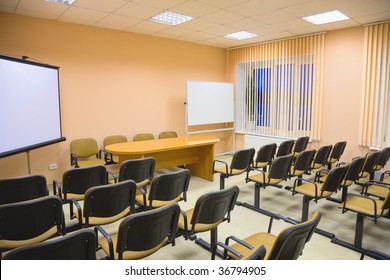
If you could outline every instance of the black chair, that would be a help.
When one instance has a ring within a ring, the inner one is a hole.
[[[309,201],[314,200],[317,204],[317,201],[323,198],[327,198],[331,196],[340,186],[344,178],[346,173],[349,166],[347,165],[343,165],[332,169],[328,174],[324,182],[320,182],[312,181],[304,179],[299,179],[305,183],[298,185],[298,177],[294,182],[292,190],[292,195],[298,194],[302,194],[303,196],[302,217],[302,221],[306,221],[308,219],[309,205]]]
[[[369,181],[364,187],[363,185],[363,190],[362,194],[377,197],[383,199],[387,198],[388,192],[389,188],[390,190],[390,183],[383,180],[385,179],[390,172],[390,171],[383,172],[380,178],[380,181]]]
[[[243,260],[251,255],[250,246],[257,248],[262,245],[266,248],[266,253],[264,259],[267,260],[297,260],[302,254],[306,244],[310,241],[313,233],[320,221],[322,215],[318,212],[314,212],[307,221],[295,224],[282,230],[277,236],[270,233],[271,227],[268,228],[268,232],[262,232],[254,234],[242,240],[236,238],[237,243],[230,246],[225,244],[225,245],[231,249],[224,252],[224,257],[234,259],[238,259],[237,255],[240,255]],[[272,224],[272,220],[271,218],[270,224]],[[236,252],[234,254],[230,251]]]
[[[310,171],[315,170],[317,170],[325,166],[327,166],[330,153],[332,149],[332,145],[327,145],[319,148],[313,160],[312,165],[310,169]]]
[[[95,165],[95,166],[79,168],[71,169],[64,172],[62,179],[62,184],[57,180],[53,180],[53,193],[61,198],[63,203],[69,203],[73,200],[79,201],[84,199],[84,195],[86,191],[90,188],[95,186],[106,185],[108,182],[108,174],[105,166],[99,165]],[[74,217],[73,206],[73,202],[70,205],[70,218],[73,219]]]
[[[118,181],[121,182],[127,180],[132,180],[136,182],[137,188],[141,189],[141,188],[146,190],[146,188],[150,183],[154,175],[155,169],[155,159],[151,157],[136,159],[123,161],[120,166]],[[137,191],[137,195],[143,194],[139,191],[141,190]]]
[[[166,206],[148,211],[133,214],[121,221],[117,233],[109,235],[103,228],[99,226],[95,227],[96,234],[101,233],[104,237],[97,240],[99,244],[109,259],[129,260],[130,259],[142,259],[156,252],[165,245],[170,244],[174,245],[178,219],[180,214],[180,208],[177,203],[173,203]]]
[[[358,251],[362,249],[363,232],[364,222],[365,217],[370,217],[376,224],[379,217],[390,217],[390,189],[387,185],[383,187],[386,188],[387,195],[384,199],[356,194],[348,193],[347,197],[344,202],[339,204],[339,208],[341,208],[343,214],[349,211],[356,213],[355,237],[354,242],[352,249],[358,250]]]
[[[276,157],[284,156],[289,155],[293,152],[292,151],[295,141],[293,140],[287,140],[282,142],[281,142],[278,148],[276,153]]]
[[[332,164],[333,164],[340,160],[341,157],[344,152],[347,142],[345,141],[339,141],[341,142],[337,142],[333,147],[328,159],[328,168],[329,170],[332,168]]]
[[[289,180],[290,179],[294,177],[298,177],[300,180],[304,174],[307,173],[310,168],[316,152],[315,150],[306,150],[308,151],[303,151],[298,154],[295,160],[295,161],[291,167],[288,176]]]
[[[0,179],[0,205],[5,204],[24,201],[42,197],[46,196],[49,194],[46,182],[46,178],[42,175],[35,174],[26,176],[10,178]]]
[[[65,234],[65,224],[62,206],[62,202],[60,198],[56,196],[45,196],[45,197],[19,202],[1,205],[0,206],[0,252],[3,252],[20,247],[37,243],[47,240],[52,237]]]
[[[267,166],[271,165],[272,162],[276,152],[277,147],[276,143],[273,143],[262,146],[257,153],[253,164],[252,169],[257,169],[262,168],[264,172],[265,170],[266,172]]]
[[[90,229],[84,229],[59,237],[55,238],[39,243],[18,248],[11,251],[4,256],[3,260],[96,260],[96,235],[94,231]]]
[[[293,155],[289,154],[291,155],[277,157],[272,163],[270,167],[269,172],[265,172],[261,170],[257,170],[261,173],[255,175],[249,176],[249,171],[247,174],[246,182],[255,182],[254,189],[254,206],[256,209],[260,209],[260,189],[268,186],[272,186],[282,188],[282,186],[278,184],[286,179],[290,170],[291,165],[293,160]],[[252,207],[245,203],[240,202],[239,205],[245,206],[249,206],[250,209]]]
[[[220,160],[213,160],[213,174],[220,173],[220,190],[225,189],[225,179],[233,176],[242,174],[248,171],[253,163],[253,159],[255,152],[255,148],[248,148],[250,149],[245,149],[237,151],[234,154],[230,164]],[[221,167],[217,167],[215,163],[221,163],[224,165]]]
[[[359,179],[355,182],[360,185],[365,186],[365,185],[367,181],[366,179],[368,178],[368,180],[373,180],[374,169],[376,165],[381,152],[377,151],[378,152],[373,152],[369,153],[366,155],[364,164],[359,175]]]
[[[187,169],[177,171],[168,173],[159,174],[154,177],[152,181],[148,193],[143,189],[141,189],[142,194],[136,196],[136,203],[142,207],[146,210],[154,208],[158,208],[174,202],[178,202],[182,200],[186,201],[186,196],[188,189],[191,176],[191,172]]]
[[[199,197],[196,202],[194,208],[184,211],[182,211],[178,222],[179,234],[184,236],[186,240],[193,240],[204,248],[211,251],[213,247],[217,242],[217,233],[218,225],[225,221],[230,222],[230,213],[234,208],[239,192],[237,185],[229,188],[205,194]],[[196,237],[196,233],[202,232],[206,232],[210,230],[210,244],[201,239]]]
[[[309,137],[307,136],[302,136],[304,137],[299,137],[295,142],[294,147],[292,151],[292,153],[296,158],[301,152],[305,151],[309,142]]]
[[[390,147],[384,147],[380,152],[380,154],[375,165],[373,169],[373,171],[378,171],[384,168],[388,161],[390,157]]]
[[[100,225],[111,224],[135,212],[135,196],[137,188],[135,182],[131,180],[127,180],[118,183],[93,187],[89,188],[85,193],[83,207],[75,200],[71,201],[76,207],[75,215],[79,222],[79,228]]]

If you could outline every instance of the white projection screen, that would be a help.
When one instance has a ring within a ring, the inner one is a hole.
[[[60,106],[59,81],[59,67],[42,64],[20,59],[4,56],[0,56],[0,129],[1,133],[0,140],[0,158],[27,151],[66,140],[62,135],[61,127]]]
[[[234,86],[232,83],[214,82],[192,81],[187,81],[187,126],[199,125],[223,123],[234,122]]]

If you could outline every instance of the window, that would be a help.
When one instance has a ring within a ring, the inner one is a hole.
[[[237,110],[236,131],[244,133],[293,138],[308,136],[313,140],[319,140],[319,127],[320,107],[322,91],[322,74],[323,40],[324,34],[308,37],[293,39],[238,49],[230,50],[228,56],[230,64],[235,68]]]

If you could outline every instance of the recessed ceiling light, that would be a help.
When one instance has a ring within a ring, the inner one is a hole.
[[[258,36],[256,34],[244,31],[240,31],[240,32],[231,33],[223,36],[226,38],[237,40],[242,40],[252,38]]]
[[[46,1],[55,3],[68,5],[72,5],[76,0],[46,0]]]
[[[314,15],[306,17],[303,17],[303,19],[317,25],[322,24],[339,21],[346,20],[350,18],[337,10],[335,10],[333,11]]]
[[[154,16],[148,20],[164,24],[171,25],[178,25],[193,19],[192,17],[176,13],[168,11],[166,11],[164,12]]]

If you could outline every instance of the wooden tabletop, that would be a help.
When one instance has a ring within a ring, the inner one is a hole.
[[[131,154],[133,155],[165,151],[192,147],[201,146],[217,143],[220,139],[212,137],[199,135],[187,135],[189,136],[184,136],[173,138],[160,139],[141,141],[139,141],[113,144],[105,146],[105,150],[110,153],[117,154]]]

